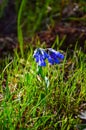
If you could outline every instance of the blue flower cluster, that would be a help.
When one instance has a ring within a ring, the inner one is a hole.
[[[49,48],[45,49],[39,48],[37,48],[34,52],[33,56],[38,64],[38,66],[46,66],[45,60],[47,59],[48,61],[51,65],[55,64],[59,64],[61,61],[62,60],[64,59],[64,55],[63,54],[59,52],[54,50],[55,49]]]

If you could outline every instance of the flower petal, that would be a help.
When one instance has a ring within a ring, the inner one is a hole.
[[[39,56],[37,56],[36,58],[35,56],[35,61],[38,62],[39,62]]]
[[[48,62],[52,65],[54,64],[54,60],[49,56],[48,58]]]
[[[35,58],[39,56],[40,55],[40,51],[38,47],[34,52],[33,57]]]
[[[64,59],[64,55],[62,53],[58,52],[57,51],[57,56],[58,58],[63,60]]]
[[[56,58],[55,60],[54,58],[54,63],[59,64],[60,62],[58,58]]]
[[[41,49],[41,53],[43,58],[44,59],[48,58],[48,55],[45,50]]]
[[[46,64],[43,58],[39,57],[38,65],[41,66],[46,66]]]

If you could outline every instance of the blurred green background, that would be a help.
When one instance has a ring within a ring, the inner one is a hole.
[[[4,21],[5,19],[6,21],[5,17],[8,18],[7,20],[9,20],[9,13],[11,13],[11,15],[13,15],[15,14],[16,18],[17,17],[16,21],[17,19],[17,24],[18,26],[16,27],[21,26],[22,31],[23,29],[23,33],[24,35],[28,35],[30,36],[34,34],[35,32],[40,30],[40,29],[44,30],[49,27],[47,26],[49,25],[54,26],[55,22],[61,20],[63,11],[66,7],[70,6],[71,12],[72,10],[71,6],[73,7],[75,6],[73,6],[76,2],[80,8],[80,10],[86,12],[86,1],[84,0],[40,0],[42,1],[38,0],[21,0],[23,1],[19,0],[14,0],[16,1],[12,0],[11,1],[9,0],[0,0],[0,20],[4,18]],[[11,20],[10,23],[12,22]],[[13,10],[13,14],[12,12]],[[7,13],[8,11],[8,15]]]

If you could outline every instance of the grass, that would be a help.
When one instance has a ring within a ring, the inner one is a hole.
[[[28,52],[26,57],[24,58],[19,57],[18,53],[16,52],[12,61],[9,61],[9,56],[5,61],[5,66],[0,76],[0,108],[0,129],[12,129],[10,130],[19,129],[25,129],[23,128],[30,130],[41,130],[39,129],[48,130],[53,130],[57,129],[64,130],[76,130],[76,125],[81,123],[79,122],[81,122],[79,118],[78,117],[79,112],[83,109],[82,107],[86,99],[86,69],[86,65],[85,58],[86,60],[86,55],[80,50],[75,49],[72,55],[68,58],[68,52],[65,53],[65,60],[59,65],[49,66],[48,64],[47,66],[43,68],[43,73],[49,78],[50,82],[48,89],[46,94],[46,86],[44,81],[37,75],[36,70],[36,64],[32,56],[34,51],[31,47]]]
[[[49,86],[46,93],[46,85],[42,78],[38,76],[36,70],[37,70],[36,66],[37,66],[34,60],[32,55],[34,50],[33,47],[28,50],[28,52],[23,52],[23,38],[24,34],[30,34],[30,35],[37,31],[42,25],[43,20],[45,21],[45,25],[50,24],[46,21],[46,17],[50,20],[51,25],[53,20],[52,16],[56,13],[58,17],[59,12],[62,13],[61,8],[65,5],[64,0],[62,0],[61,5],[57,3],[59,1],[57,0],[56,2],[49,0],[46,1],[45,4],[40,2],[39,0],[33,5],[33,2],[24,0],[20,3],[22,4],[16,2],[16,6],[18,14],[18,21],[17,19],[18,27],[17,25],[18,33],[18,39],[20,44],[21,58],[19,55],[16,51],[12,60],[11,62],[9,57],[5,59],[3,63],[0,64],[4,64],[0,68],[1,71],[0,78],[0,130],[7,129],[13,130],[18,129],[39,130],[43,129],[44,130],[76,130],[76,125],[81,123],[81,120],[77,117],[80,112],[80,111],[86,109],[86,107],[84,104],[86,100],[86,88],[85,90],[86,84],[86,63],[85,58],[86,60],[86,54],[85,54],[80,50],[75,49],[71,54],[67,51],[66,53],[65,51],[65,60],[59,65],[49,66],[47,63],[47,66],[43,68],[43,73],[49,78],[50,82]],[[5,5],[2,6],[0,17],[2,17]],[[61,46],[63,42],[60,45],[57,37],[56,42],[58,42],[59,47]],[[20,9],[18,6],[17,4],[20,4]],[[49,8],[50,6],[51,10],[49,12]],[[84,8],[83,6],[83,10],[85,10]],[[35,10],[35,15],[34,13]],[[70,54],[69,56],[68,53]]]

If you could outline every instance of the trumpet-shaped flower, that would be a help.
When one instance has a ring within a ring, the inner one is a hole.
[[[49,54],[52,58],[56,58],[54,59],[58,58],[62,60],[64,59],[64,55],[59,52],[54,50],[55,49],[49,48],[48,49]]]
[[[59,52],[54,50],[55,49],[50,48],[46,49],[39,48],[35,50],[33,56],[40,67],[41,66],[46,66],[45,60],[47,59],[48,61],[51,65],[55,64],[59,64],[61,61],[62,60],[64,59],[64,55]]]

